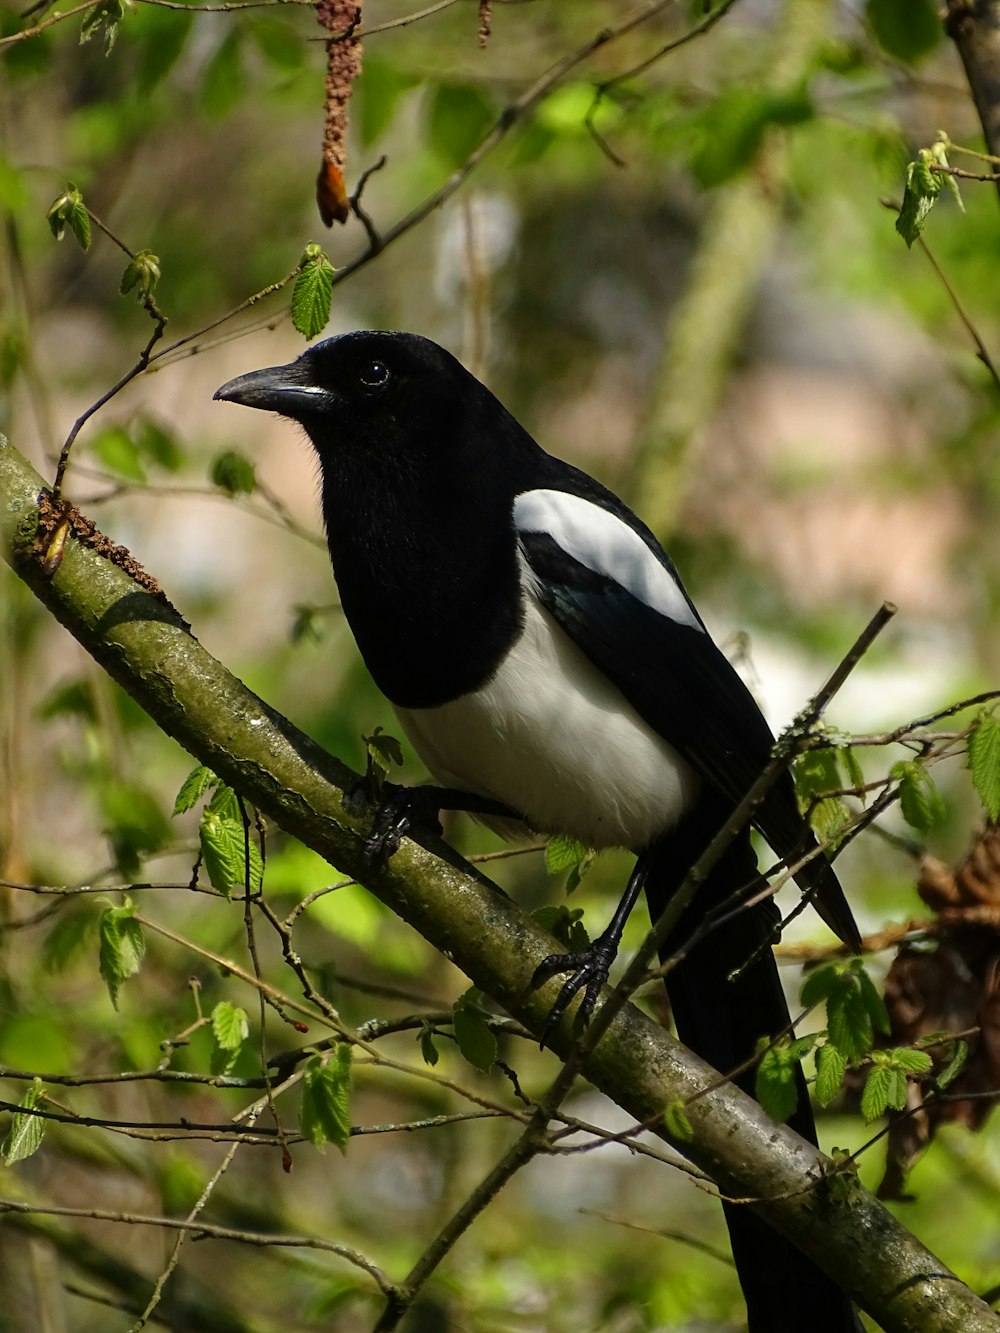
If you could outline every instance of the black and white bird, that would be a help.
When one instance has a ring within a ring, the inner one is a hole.
[[[320,460],[323,516],[341,603],[368,668],[433,777],[450,791],[440,805],[507,808],[537,832],[568,834],[590,848],[627,847],[639,858],[622,909],[589,954],[551,959],[543,972],[571,971],[563,1003],[580,987],[591,1003],[617,947],[625,916],[641,888],[655,921],[696,860],[768,763],[775,740],[751,694],[711,638],[666,553],[637,516],[592,477],[546,453],[480,382],[439,345],[413,334],[364,331],[320,342],[291,364],[252,372],[224,384],[215,397],[290,417],[304,428]],[[763,895],[748,827],[730,846],[695,897],[665,948],[671,954],[715,908],[719,919],[669,972],[667,987],[679,1038],[724,1074],[751,1062],[759,1039],[785,1029],[789,1016],[770,946],[778,931],[774,902]],[[746,1209],[735,1206],[726,1211],[752,1333],[851,1333],[860,1327],[845,1294],[811,1262]],[[792,866],[816,847],[786,773],[771,787],[753,821],[776,854]],[[797,881],[841,939],[857,949],[859,936],[837,878],[818,852],[795,872]],[[802,1077],[793,1127],[815,1142],[812,1117]],[[753,1070],[736,1078],[752,1095]],[[760,900],[729,911],[752,891]]]

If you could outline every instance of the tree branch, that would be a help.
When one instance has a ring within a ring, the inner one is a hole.
[[[960,55],[981,122],[988,154],[995,156],[1000,155],[1000,0],[948,0],[945,26]],[[1000,193],[1000,180],[996,186]]]
[[[559,982],[532,990],[533,969],[553,948],[553,939],[499,890],[438,840],[406,841],[387,865],[370,872],[362,862],[362,822],[343,808],[344,788],[355,776],[261,701],[204,650],[166,599],[71,533],[61,563],[52,576],[43,570],[44,512],[51,507],[41,479],[9,443],[0,436],[0,535],[6,560],[46,607],[169,735],[303,843],[361,881],[525,1025],[537,1033],[554,999]],[[851,1176],[838,1172],[816,1149],[768,1118],[760,1106],[730,1084],[716,1086],[718,1075],[630,1005],[618,1013],[601,1042],[583,1057],[582,1071],[593,1084],[670,1142],[661,1125],[664,1104],[681,1098],[693,1127],[693,1140],[673,1145],[710,1175],[727,1196],[755,1200],[748,1205],[841,1282],[888,1333],[959,1326],[968,1333],[997,1329],[996,1316]],[[575,1046],[572,1020],[566,1017],[549,1041],[564,1057]]]

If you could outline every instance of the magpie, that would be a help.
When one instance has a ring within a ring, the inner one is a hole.
[[[654,922],[770,758],[775,740],[751,694],[710,636],[666,552],[636,514],[594,478],[545,452],[490,392],[449,353],[424,337],[402,332],[359,331],[319,342],[291,364],[249,372],[222,385],[214,397],[283,415],[302,426],[319,458],[324,525],[342,606],[367,667],[418,754],[444,790],[430,789],[434,806],[513,815],[537,833],[569,835],[590,848],[624,847],[638,856],[622,906],[589,952],[545,960],[536,978],[570,972],[557,1008],[582,988],[589,1009],[608,973],[629,910],[642,890]],[[770,945],[778,932],[777,911],[761,882],[748,827],[730,844],[676,925],[663,953],[675,959],[665,982],[679,1039],[753,1095],[753,1059],[760,1039],[782,1032],[790,1020]],[[743,1206],[725,1208],[752,1333],[853,1333],[860,1328],[848,1297],[819,1268]],[[840,938],[856,951],[859,934],[837,877],[798,810],[791,777],[784,772],[752,815],[754,824]],[[815,1143],[815,1128],[801,1071],[793,1127]],[[694,933],[711,916],[712,929]]]

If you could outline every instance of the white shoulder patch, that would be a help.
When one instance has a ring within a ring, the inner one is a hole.
[[[565,553],[593,572],[612,578],[636,598],[675,622],[703,629],[670,571],[658,560],[642,538],[630,526],[606,509],[572,493],[548,489],[536,489],[517,495],[512,515],[518,531],[545,534],[551,537]]]

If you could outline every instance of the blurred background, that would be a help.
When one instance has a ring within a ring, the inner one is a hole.
[[[377,256],[336,279],[327,334],[366,327],[416,330],[455,351],[550,451],[581,465],[623,495],[664,539],[705,618],[780,729],[820,685],[885,598],[900,612],[837,697],[828,720],[847,734],[879,734],[994,686],[1000,664],[999,393],[965,325],[1000,350],[1000,221],[993,184],[962,181],[963,210],[945,189],[924,233],[937,265],[893,229],[908,162],[940,136],[981,151],[983,139],[962,66],[930,3],[741,0],[677,50],[658,52],[711,17],[707,6],[676,0],[557,76],[454,192]],[[364,768],[364,735],[395,722],[365,673],[339,611],[320,529],[311,451],[289,423],[212,401],[213,390],[236,373],[293,359],[307,345],[289,319],[289,285],[218,324],[225,314],[293,271],[311,241],[345,271],[370,245],[359,218],[326,231],[313,198],[323,132],[324,36],[310,4],[202,5],[105,0],[74,16],[57,7],[0,10],[1,428],[47,479],[71,424],[133,365],[153,330],[148,312],[119,286],[127,258],[97,224],[85,253],[69,230],[57,242],[45,214],[70,185],[124,246],[158,256],[157,303],[169,321],[152,365],[86,423],[73,449],[66,494],[156,576],[203,644],[275,707],[353,767]],[[0,1066],[47,1076],[169,1068],[208,1073],[213,1057],[211,1027],[196,1021],[222,999],[247,1009],[251,1033],[231,1072],[251,1078],[267,1056],[304,1043],[271,1012],[262,1039],[255,996],[210,955],[248,965],[242,904],[187,891],[198,848],[197,812],[171,819],[174,796],[194,762],[155,728],[5,570],[0,577],[0,872],[6,885],[114,887],[146,881],[139,908],[189,944],[148,933],[146,961],[113,1008],[98,973],[95,895],[40,896],[5,886],[0,991]],[[718,1207],[681,1172],[607,1144],[526,1168],[449,1256],[406,1327],[418,1330],[738,1329],[742,1307]],[[383,158],[360,203],[379,234],[434,197],[502,115],[552,66],[625,17],[617,5],[495,2],[482,48],[483,8],[461,0],[417,12],[403,0],[366,0],[363,67],[348,107],[347,190]],[[346,1155],[296,1145],[291,1175],[268,1147],[243,1146],[213,1191],[204,1217],[224,1226],[318,1236],[356,1247],[398,1280],[516,1132],[504,1116],[418,1131],[355,1136]],[[6,1220],[0,1329],[125,1330],[142,1309],[177,1237],[147,1226],[36,1215]],[[370,1280],[334,1255],[191,1241],[151,1318],[177,1330],[369,1329],[379,1308]],[[357,886],[319,896],[296,922],[296,944],[316,987],[354,1024],[450,1007],[467,981]],[[59,1125],[36,1156],[4,1172],[4,1194],[62,1206],[182,1217],[221,1164],[225,1143]],[[900,1216],[978,1291],[999,1281],[997,1134],[948,1129],[914,1171]],[[958,861],[983,817],[961,760],[934,768],[945,811],[923,840],[891,813],[843,854],[843,878],[864,932],[928,915],[915,890],[919,852]],[[471,1109],[456,1083],[501,1106],[517,1103],[505,1075],[475,1073],[444,1034],[434,1082],[359,1063],[351,1114],[355,1126],[399,1125]],[[144,1122],[224,1122],[258,1094],[142,1080],[48,1090],[75,1114]],[[265,892],[279,915],[337,878],[319,859],[276,834],[269,839]],[[535,850],[484,867],[529,908],[561,901],[562,880]],[[628,870],[624,855],[599,858],[571,901],[596,933]],[[502,1036],[501,1054],[534,1096],[558,1066],[526,1041]],[[858,1149],[879,1130],[837,1107],[820,1121],[822,1144]],[[566,1107],[581,1119],[621,1130],[622,1114],[582,1085]],[[259,937],[264,975],[298,995],[266,924]],[[467,854],[499,850],[492,835],[458,820],[448,832]],[[831,944],[809,913],[785,935],[794,946]],[[393,1059],[423,1067],[412,1029],[385,1041]],[[899,752],[860,751],[869,779],[884,774]],[[880,1145],[861,1155],[862,1178],[875,1185],[884,1165]],[[2,1079],[2,1096],[17,1103],[25,1082]],[[990,164],[952,155],[952,164],[987,173]],[[294,1130],[297,1090],[281,1106]]]

